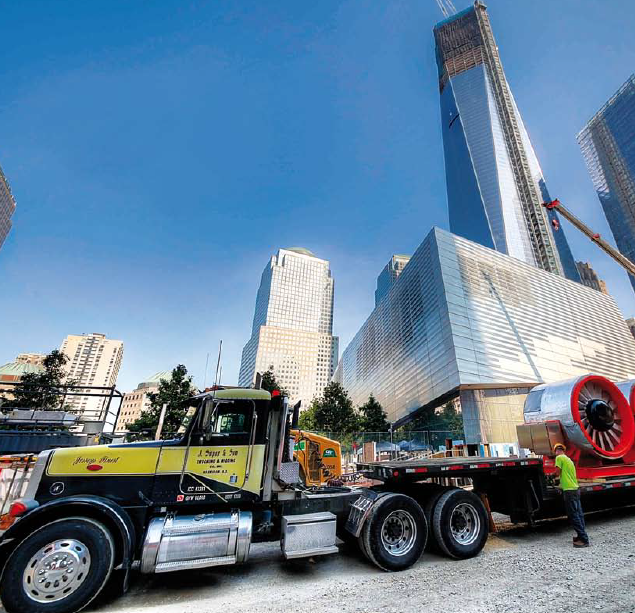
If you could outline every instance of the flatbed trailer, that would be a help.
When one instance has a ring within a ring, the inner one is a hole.
[[[435,482],[439,487],[450,487],[446,480],[454,478],[469,479],[472,491],[482,499],[489,510],[510,516],[512,523],[526,522],[532,524],[537,520],[559,516],[565,514],[561,491],[552,479],[544,474],[542,457],[521,458],[513,457],[488,458],[468,456],[467,457],[435,458],[358,463],[356,468],[368,478],[383,483],[384,488],[409,494],[418,499],[417,488],[424,492]],[[635,504],[635,474],[631,476],[579,482],[584,511],[591,511]]]

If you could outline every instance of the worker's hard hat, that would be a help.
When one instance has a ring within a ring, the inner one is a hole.
[[[560,443],[556,443],[553,448],[554,452],[559,451],[557,450],[561,449],[565,452],[566,448],[564,444]]]

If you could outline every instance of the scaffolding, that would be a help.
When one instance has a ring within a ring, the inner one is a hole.
[[[547,217],[541,205],[543,201],[540,197],[530,169],[509,87],[502,66],[485,5],[478,1],[475,4],[475,13],[480,28],[488,71],[493,88],[498,112],[505,135],[505,140],[530,237],[536,260],[540,267],[550,272],[564,276],[559,260],[556,256],[553,238],[549,229]]]

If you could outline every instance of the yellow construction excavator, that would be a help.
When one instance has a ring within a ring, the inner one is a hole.
[[[294,457],[300,464],[301,475],[304,482],[308,487],[325,485],[332,481],[338,481],[342,474],[342,466],[341,447],[340,443],[322,436],[297,429],[292,429],[291,434],[295,439],[294,450]]]

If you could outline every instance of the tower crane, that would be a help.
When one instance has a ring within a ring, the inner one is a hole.
[[[542,203],[547,209],[555,211],[561,215],[571,223],[597,245],[614,260],[619,264],[631,275],[635,277],[635,264],[607,242],[601,238],[600,234],[593,232],[590,228],[574,215],[556,198],[554,201]],[[551,221],[556,231],[559,227],[558,220],[555,219]]]

